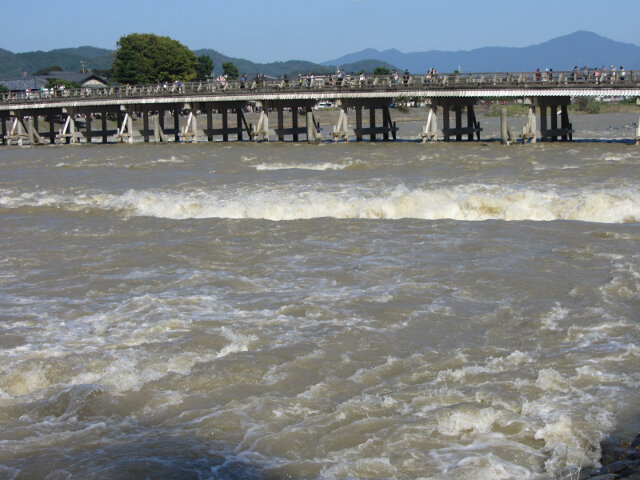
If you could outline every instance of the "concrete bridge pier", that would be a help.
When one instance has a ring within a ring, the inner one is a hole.
[[[321,137],[319,123],[316,123],[313,113],[312,107],[306,106],[306,129],[307,143],[312,143],[316,144],[321,142]]]
[[[7,137],[9,144],[14,140],[18,146],[22,146],[25,139],[28,137],[26,133],[23,118],[21,115],[16,115],[13,120],[11,129]]]
[[[117,114],[118,122],[117,121],[118,131],[116,137],[122,142],[131,144],[133,141],[133,118],[132,120],[133,111],[122,106]],[[124,113],[124,116],[121,114]]]
[[[523,129],[521,137],[524,144],[528,141],[531,143],[536,143],[536,132],[537,128],[536,119],[536,108],[531,99],[526,99],[525,102],[529,107],[528,110],[527,122]]]
[[[560,137],[563,141],[572,140],[573,126],[569,121],[568,110],[568,106],[571,102],[570,97],[537,97],[537,103],[540,108],[540,125],[541,141],[557,141]],[[550,129],[548,126],[547,111],[549,113]],[[558,127],[558,113],[560,113],[560,127]],[[560,107],[560,112],[557,111]]]
[[[437,105],[432,103],[429,108],[429,112],[426,124],[421,134],[423,143],[430,142],[437,142]]]
[[[340,114],[337,123],[333,127],[331,135],[335,143],[339,140],[348,141],[348,124],[347,107],[340,105]]]
[[[258,123],[255,129],[251,130],[251,138],[253,141],[257,141],[259,136],[262,136],[262,140],[269,143],[269,111],[271,107],[271,103],[266,101],[262,101],[261,104],[262,109]]]
[[[27,123],[27,130],[29,138],[30,145],[40,145],[45,143],[42,138],[38,132],[38,115],[33,115],[29,117]]]
[[[197,120],[197,116],[198,104],[185,104],[184,109],[189,112],[187,118],[186,123],[184,127],[181,132],[181,135],[185,142],[198,143],[197,129],[198,130]]]
[[[62,129],[58,133],[57,137],[63,141],[67,144],[73,144],[77,143],[82,135],[78,130],[75,118],[75,110],[69,109],[63,109],[61,113],[66,114],[65,122]]]

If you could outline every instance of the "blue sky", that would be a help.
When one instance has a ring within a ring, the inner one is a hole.
[[[229,56],[248,59],[260,63],[298,59],[322,62],[370,47],[380,50],[395,48],[405,53],[432,50],[467,50],[487,46],[508,46],[519,47],[536,44],[579,30],[587,30],[618,41],[640,45],[640,0],[456,0],[259,0],[110,0],[106,2],[84,2],[31,0],[23,6],[0,14],[0,47],[15,53],[86,45],[115,49],[118,38],[131,33],[152,33],[172,37],[192,49],[211,48]]]

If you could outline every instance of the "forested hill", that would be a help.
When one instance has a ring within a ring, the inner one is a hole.
[[[583,31],[556,38],[540,44],[520,48],[498,47],[485,47],[472,50],[455,52],[435,51],[404,53],[394,49],[383,51],[368,49],[319,64],[301,60],[293,60],[261,64],[244,59],[229,57],[213,49],[194,49],[195,56],[208,55],[215,65],[215,74],[221,74],[223,62],[234,62],[240,74],[247,73],[250,77],[258,73],[274,77],[310,72],[317,73],[332,73],[339,66],[349,72],[372,71],[377,67],[408,69],[414,73],[425,72],[432,67],[442,72],[448,72],[460,69],[465,72],[522,71],[549,68],[564,70],[585,66],[594,67],[599,66],[622,65],[628,70],[640,70],[640,47],[632,44],[618,42],[590,32]],[[58,66],[67,71],[79,71],[82,67],[81,62],[86,62],[86,69],[104,71],[111,67],[114,51],[87,46],[74,48],[58,49],[47,52],[37,51],[16,54],[0,48],[0,77],[19,76],[33,73],[51,66]]]
[[[109,69],[113,60],[112,51],[89,46],[51,50],[47,52],[39,51],[20,53],[13,53],[7,50],[0,49],[0,77],[22,76],[25,72],[31,74],[51,66],[58,66],[67,71],[79,71],[83,68],[81,62],[86,62],[86,68],[91,69],[105,70]]]
[[[57,49],[46,52],[40,51],[16,54],[0,48],[0,77],[22,76],[25,72],[31,74],[43,69],[54,66],[58,66],[67,71],[79,71],[82,67],[81,61],[86,62],[86,69],[104,71],[110,69],[114,56],[114,51],[87,46],[75,48]],[[196,56],[207,55],[213,60],[216,74],[222,74],[222,64],[226,62],[232,62],[237,66],[240,73],[247,73],[250,77],[258,73],[274,77],[279,77],[285,74],[292,76],[301,73],[311,72],[316,73],[335,73],[335,66],[325,66],[302,60],[293,60],[261,64],[244,59],[229,57],[213,49],[199,49],[194,51]],[[358,72],[362,70],[369,72],[380,66],[390,69],[394,67],[386,62],[377,60],[363,60],[343,65],[344,70]]]

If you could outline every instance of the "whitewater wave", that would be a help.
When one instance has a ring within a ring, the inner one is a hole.
[[[326,162],[317,164],[305,163],[287,163],[277,162],[268,164],[262,163],[254,166],[257,171],[272,171],[292,169],[312,170],[317,171],[342,170],[350,167],[354,164],[351,162],[340,164],[330,162]]]
[[[129,190],[120,194],[102,193],[53,193],[45,191],[19,194],[11,191],[0,191],[0,208],[51,207],[73,210],[95,209],[120,212],[127,216],[146,216],[175,219],[205,218],[264,219],[275,221],[329,217],[343,219],[351,218],[370,219],[395,219],[410,218],[431,220],[448,219],[467,221],[479,221],[495,219],[507,221],[539,221],[570,220],[603,223],[628,223],[640,221],[640,193],[637,189],[623,188],[616,190],[591,190],[559,192],[554,190],[543,191],[501,186],[473,185],[461,185],[442,189],[408,188],[401,186],[374,191],[344,186],[342,190],[330,192],[310,189],[298,191],[283,187],[192,192]]]

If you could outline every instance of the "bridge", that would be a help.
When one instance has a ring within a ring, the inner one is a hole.
[[[134,137],[146,142],[193,141],[221,139],[227,141],[234,136],[239,140],[270,140],[270,120],[275,112],[277,124],[273,130],[281,142],[290,137],[294,142],[306,136],[306,142],[317,143],[322,139],[319,126],[314,117],[313,108],[323,101],[339,106],[339,113],[330,133],[333,141],[348,140],[348,112],[355,111],[354,137],[359,141],[368,135],[373,142],[380,136],[385,140],[396,139],[398,128],[391,118],[390,107],[393,103],[419,99],[428,106],[422,137],[423,141],[480,139],[481,129],[473,107],[481,100],[520,100],[529,107],[527,124],[517,136],[509,127],[505,110],[501,114],[501,140],[505,143],[521,140],[525,142],[571,140],[573,129],[569,120],[568,107],[572,100],[579,97],[606,98],[636,98],[640,106],[640,71],[607,72],[603,74],[568,72],[478,73],[430,74],[394,76],[334,75],[300,77],[296,79],[257,79],[249,81],[221,81],[73,89],[62,89],[0,94],[0,145],[92,142],[96,136],[104,143],[113,141],[133,143]],[[261,111],[258,124],[254,126],[247,122],[244,114],[249,108]],[[142,129],[133,130],[133,118],[142,118]],[[382,124],[376,124],[376,110],[381,112]],[[41,120],[49,124],[45,132],[40,129]],[[368,125],[363,117],[363,110],[369,110]],[[635,140],[640,142],[640,120]],[[285,114],[291,115],[291,122],[284,123]],[[203,116],[207,126],[198,128]],[[439,109],[442,128],[438,128]],[[300,113],[304,118],[304,126],[299,118]],[[538,115],[540,120],[539,132],[537,126]]]

